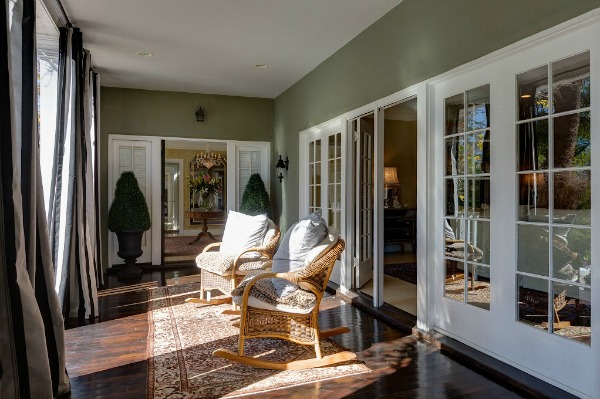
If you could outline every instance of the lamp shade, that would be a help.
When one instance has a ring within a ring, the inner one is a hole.
[[[388,185],[389,184],[399,184],[399,181],[397,173],[397,167],[384,167],[384,184]]]

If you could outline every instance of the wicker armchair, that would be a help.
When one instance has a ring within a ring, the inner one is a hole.
[[[189,298],[187,302],[210,304],[216,304],[227,303],[231,301],[230,293],[249,272],[270,269],[271,260],[280,237],[280,228],[269,219],[269,226],[260,246],[247,249],[235,255],[225,255],[216,251],[221,246],[221,242],[211,244],[204,248],[203,252],[196,258],[197,265],[200,269],[201,279],[201,285],[199,298]],[[216,299],[204,299],[205,292],[216,289],[229,297]]]
[[[328,365],[354,359],[356,354],[348,351],[326,356],[322,356],[319,340],[331,336],[350,331],[346,326],[321,331],[318,322],[319,306],[336,260],[345,247],[345,242],[336,236],[325,249],[303,268],[294,272],[282,273],[258,273],[249,276],[232,292],[233,300],[241,306],[240,331],[238,346],[238,353],[225,349],[215,350],[214,355],[256,367],[272,369],[303,369]],[[313,346],[316,357],[312,359],[286,362],[273,362],[251,357],[244,356],[244,343],[246,339],[263,337],[278,338],[288,340],[301,345]],[[284,279],[296,285],[297,290],[286,298],[277,297],[277,293],[272,284],[272,278]]]

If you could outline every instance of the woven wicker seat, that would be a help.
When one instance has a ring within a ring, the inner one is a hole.
[[[261,246],[247,249],[240,253],[235,255],[223,254],[217,251],[222,243],[218,242],[209,245],[196,257],[196,262],[201,272],[201,286],[199,298],[189,298],[187,302],[217,304],[231,301],[230,293],[249,272],[257,270],[270,270],[271,260],[280,237],[280,228],[269,219],[269,225]],[[227,296],[226,298],[212,299],[204,299],[205,292],[214,289],[218,290]]]
[[[319,340],[330,336],[348,332],[347,326],[321,331],[318,322],[319,306],[336,260],[345,247],[345,242],[337,237],[325,249],[302,269],[286,273],[260,273],[250,275],[243,283],[244,287],[239,286],[232,293],[234,301],[241,305],[240,333],[237,353],[224,349],[215,350],[214,355],[260,368],[281,369],[298,369],[318,367],[354,359],[354,353],[347,351],[322,357]],[[273,362],[244,356],[244,340],[251,338],[264,338],[262,337],[280,338],[299,344],[313,346],[316,355],[313,359],[284,362]],[[296,286],[301,295],[298,303],[286,303],[286,297],[273,301],[271,297],[275,291],[269,285],[273,279],[286,279]],[[288,311],[283,310],[287,305]]]

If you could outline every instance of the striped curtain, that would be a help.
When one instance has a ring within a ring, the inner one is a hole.
[[[0,43],[0,260],[0,398],[51,398],[69,392],[69,382],[65,368],[64,331],[60,306],[54,287],[54,274],[47,231],[38,149],[36,82],[37,78],[35,36],[35,0],[5,0],[0,11],[0,28],[3,33]]]
[[[76,28],[60,28],[57,117],[53,172],[50,193],[49,212],[48,219],[53,259],[56,272],[56,291],[65,317],[94,318],[98,316],[97,277],[99,272],[98,256],[99,248],[97,230],[97,202],[96,147],[95,143],[98,120],[94,117],[97,104],[93,97],[98,79],[91,69],[91,56],[83,47],[82,33]]]

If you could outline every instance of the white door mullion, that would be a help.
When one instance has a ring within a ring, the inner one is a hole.
[[[372,153],[374,158],[372,163],[374,168],[373,195],[373,202],[374,206],[372,219],[373,223],[373,268],[374,274],[373,278],[374,282],[374,306],[379,307],[383,305],[384,301],[384,228],[383,224],[384,186],[384,160],[384,113],[380,108],[376,108],[374,115],[374,148]]]

